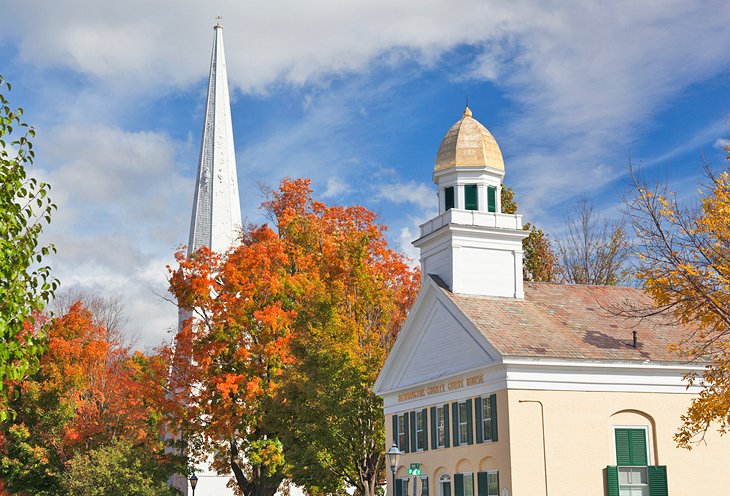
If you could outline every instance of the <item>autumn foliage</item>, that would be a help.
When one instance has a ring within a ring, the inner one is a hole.
[[[14,385],[15,397],[11,404],[16,416],[14,420],[3,425],[0,431],[0,476],[8,490],[22,494],[62,494],[66,472],[74,457],[103,446],[121,441],[154,457],[161,454],[162,444],[158,441],[167,366],[160,356],[131,352],[129,348],[110,338],[107,329],[95,320],[92,314],[77,301],[64,315],[52,320],[47,327],[47,344],[36,373]]]
[[[648,186],[645,181],[635,177],[637,196],[628,206],[634,229],[640,242],[638,248],[639,266],[638,277],[657,305],[643,313],[659,313],[672,316],[675,323],[683,325],[689,329],[686,338],[674,346],[677,352],[687,359],[706,368],[703,374],[688,375],[689,382],[702,387],[700,394],[694,398],[686,414],[682,416],[683,425],[674,437],[679,445],[688,449],[704,438],[704,434],[714,424],[721,434],[727,433],[730,427],[730,176],[727,169],[718,174],[707,169],[709,184],[698,204],[686,206],[680,203],[666,185]]]
[[[402,257],[387,246],[383,226],[376,223],[375,215],[362,207],[327,206],[313,199],[308,180],[284,180],[263,206],[273,225],[249,226],[241,234],[241,244],[222,256],[204,248],[187,258],[182,251],[177,254],[179,268],[171,269],[170,290],[191,316],[177,337],[171,388],[178,398],[179,411],[170,416],[179,421],[178,428],[189,441],[189,452],[194,456],[217,451],[216,466],[223,472],[233,469],[236,484],[245,495],[273,495],[282,480],[293,472],[283,458],[288,446],[282,443],[281,411],[286,408],[288,387],[305,378],[302,350],[312,346],[334,346],[366,371],[361,389],[373,382],[414,296],[419,278]],[[381,453],[384,440],[380,438],[376,448]],[[333,333],[324,337],[324,326]]]

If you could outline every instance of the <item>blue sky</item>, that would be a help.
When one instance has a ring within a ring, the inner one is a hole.
[[[432,164],[442,136],[460,116],[467,96],[475,117],[490,129],[502,148],[507,168],[506,183],[515,188],[522,215],[557,238],[575,201],[588,197],[605,217],[618,216],[630,160],[651,174],[666,175],[682,197],[696,196],[704,159],[722,167],[721,146],[730,141],[730,2],[652,2],[414,1],[215,1],[108,2],[85,0],[54,2],[0,0],[0,10],[8,20],[0,34],[0,72],[14,85],[10,101],[25,108],[27,120],[38,129],[36,174],[50,181],[59,210],[46,234],[59,247],[53,265],[65,289],[78,288],[121,297],[141,347],[158,344],[175,324],[176,309],[157,295],[165,294],[165,268],[175,248],[187,238],[215,16],[222,13],[243,215],[258,222],[259,184],[276,185],[281,176],[311,176],[318,197],[334,203],[362,204],[380,213],[390,228],[390,239],[412,255],[417,226],[435,213],[436,196],[431,181]]]

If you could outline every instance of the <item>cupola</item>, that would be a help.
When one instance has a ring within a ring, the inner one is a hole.
[[[472,113],[467,105],[461,118],[448,130],[439,147],[433,170],[433,180],[438,189],[439,215],[421,226],[421,237],[413,243],[420,249],[423,278],[430,274],[438,275],[456,293],[523,298],[522,269],[522,240],[528,235],[522,228],[521,215],[501,213],[501,191],[505,168],[502,153],[494,137],[485,126],[472,117]]]

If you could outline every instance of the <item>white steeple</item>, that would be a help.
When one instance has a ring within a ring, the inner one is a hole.
[[[438,188],[439,202],[439,214],[433,219],[420,226],[421,235],[413,244],[420,249],[422,272],[424,279],[430,274],[438,275],[454,293],[523,298],[522,257],[522,240],[529,234],[522,229],[521,215],[501,213],[501,188],[505,171],[503,157],[495,139],[483,125],[473,118],[471,111],[467,106],[461,119],[450,128],[440,145],[434,166],[433,179]]]
[[[242,222],[239,198],[228,85],[223,40],[223,28],[219,22],[214,26],[215,37],[210,68],[207,99],[192,214],[188,250],[188,256],[204,245],[219,253],[227,251],[235,241]]]

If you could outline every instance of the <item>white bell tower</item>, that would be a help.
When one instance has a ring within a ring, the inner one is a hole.
[[[423,278],[430,274],[438,275],[454,293],[519,298],[524,298],[522,268],[522,241],[528,234],[522,227],[521,215],[501,213],[500,193],[505,170],[502,155],[495,139],[485,127],[472,117],[471,111],[467,106],[461,119],[450,128],[440,145],[434,166],[433,179],[438,188],[439,204],[439,215],[420,226],[420,237],[413,244],[420,249]]]

